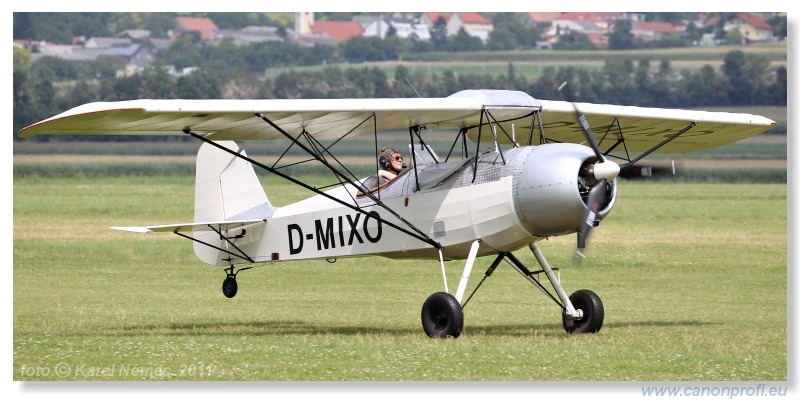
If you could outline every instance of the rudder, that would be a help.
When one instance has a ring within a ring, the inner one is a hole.
[[[251,164],[243,159],[233,155],[210,144],[203,144],[197,154],[195,194],[195,209],[194,222],[201,222],[219,221],[241,219],[243,215],[251,216],[245,218],[268,218],[274,210]],[[246,152],[238,147],[234,141],[221,141],[216,143],[221,146],[236,153],[246,156]]]
[[[197,153],[196,170],[194,223],[263,219],[270,218],[276,209],[271,205],[251,163],[211,144],[204,143]],[[209,264],[225,265],[230,255],[207,245],[225,250],[230,246],[214,231],[195,231],[194,238],[202,242],[194,242],[194,251],[199,259]],[[251,244],[258,239],[260,231],[254,232],[250,230],[247,237],[236,239],[236,246],[241,247]],[[234,141],[221,141],[214,143],[243,156],[247,155]]]

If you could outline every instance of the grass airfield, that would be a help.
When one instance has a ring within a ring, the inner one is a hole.
[[[172,177],[54,178],[14,178],[13,380],[118,380],[401,381],[788,381],[787,248],[787,190],[786,185],[623,182],[615,209],[592,234],[589,259],[578,267],[572,264],[575,236],[552,239],[539,243],[552,265],[561,268],[561,279],[568,293],[586,287],[601,296],[606,310],[604,326],[598,334],[568,335],[562,328],[559,308],[504,263],[491,276],[465,309],[465,332],[458,340],[427,339],[420,325],[420,308],[427,296],[444,288],[438,262],[363,258],[264,265],[238,274],[239,294],[231,300],[222,296],[223,269],[205,265],[195,259],[190,242],[170,234],[140,235],[110,231],[111,225],[144,225],[192,221],[193,177]],[[291,184],[269,179],[264,182],[272,202],[279,206],[302,197]],[[447,262],[449,288],[456,289],[464,262]],[[493,258],[478,258],[467,292],[476,285]],[[531,253],[523,249],[516,254],[526,265],[535,266]]]

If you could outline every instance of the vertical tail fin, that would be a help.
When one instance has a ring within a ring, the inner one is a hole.
[[[257,176],[251,163],[237,156],[209,144],[203,144],[198,152],[196,166],[195,205],[195,223],[265,219],[270,218],[276,209],[271,205]],[[194,252],[200,260],[213,265],[225,265],[233,263],[230,255],[220,250],[229,250],[231,241],[223,240],[217,232],[209,231],[195,231],[194,237],[201,242],[194,242]],[[236,249],[255,254],[261,234],[262,226],[246,229],[247,237],[244,228],[236,229],[237,233],[230,235],[235,237]],[[239,148],[237,144],[231,141],[222,141],[215,143],[240,155],[246,156],[245,152]],[[226,236],[228,231],[223,230]]]
[[[209,144],[203,144],[198,152],[196,164],[195,209],[194,222],[201,222],[219,221],[270,217],[275,209],[270,203],[258,178],[251,164],[244,160]],[[239,154],[246,156],[245,151],[239,148],[235,142],[229,141],[222,141],[217,144]]]

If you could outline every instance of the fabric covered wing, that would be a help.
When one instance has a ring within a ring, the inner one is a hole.
[[[531,114],[533,110],[539,108],[538,102],[523,92],[482,90],[461,92],[446,98],[323,99],[291,100],[143,100],[112,102],[101,102],[86,104],[25,128],[18,134],[23,139],[39,134],[136,135],[180,135],[186,129],[214,140],[268,140],[285,138],[280,131],[255,114],[262,114],[282,130],[294,136],[298,135],[304,130],[320,141],[337,139],[347,134],[356,135],[417,126],[459,128],[478,124],[482,108],[489,106],[500,120],[514,119]]]
[[[690,126],[694,121],[698,124],[657,150],[661,152],[681,153],[716,147],[759,134],[773,127],[776,122],[758,115],[738,113],[713,112],[611,105],[577,103],[577,107],[586,117],[603,150],[613,147],[619,140],[624,140],[624,149],[634,152],[644,152],[656,146],[666,139]],[[553,141],[562,142],[581,143],[585,141],[585,137],[580,126],[575,117],[575,111],[571,103],[560,101],[542,101],[542,123],[546,138]],[[617,150],[624,150],[621,144]]]

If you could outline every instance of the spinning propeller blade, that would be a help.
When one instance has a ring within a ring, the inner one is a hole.
[[[590,231],[595,225],[597,215],[603,206],[603,202],[606,196],[606,191],[607,179],[601,179],[591,190],[588,195],[587,204],[588,208],[583,218],[580,229],[578,233],[578,238],[576,256],[578,258],[585,258],[585,252],[586,244]]]
[[[581,260],[586,257],[585,250],[587,240],[591,230],[595,225],[598,212],[604,207],[604,203],[606,196],[608,182],[617,177],[620,173],[620,166],[614,162],[606,159],[601,150],[591,129],[587,119],[584,114],[580,112],[572,98],[573,98],[571,93],[568,89],[565,93],[566,100],[571,103],[575,112],[576,117],[581,126],[587,141],[595,153],[598,161],[593,164],[592,171],[593,175],[598,181],[590,190],[586,201],[587,209],[579,230],[576,254],[576,260]],[[559,91],[566,87],[567,83],[565,80],[559,87]]]

